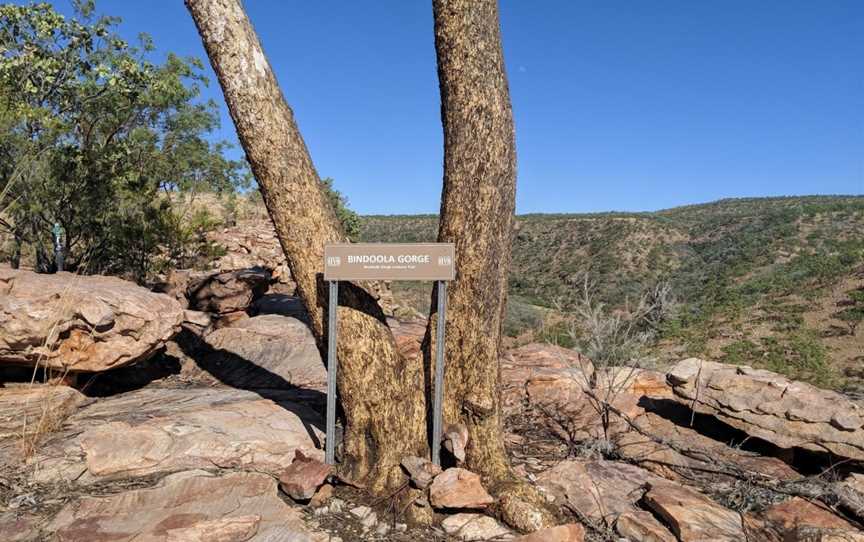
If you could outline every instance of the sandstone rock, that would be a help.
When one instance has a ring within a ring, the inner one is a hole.
[[[188,310],[184,310],[183,324],[195,326],[198,328],[205,329],[209,327],[213,323],[213,319],[209,313],[200,311]]]
[[[494,539],[508,539],[512,538],[512,533],[493,518],[479,514],[462,513],[449,516],[442,521],[442,527],[447,534],[456,538],[467,542],[474,541],[482,541]]]
[[[567,524],[539,530],[530,534],[516,538],[513,542],[583,542],[585,535],[585,530],[583,526],[579,524]]]
[[[272,393],[267,400],[254,393],[239,390],[187,388],[183,389],[145,388],[136,391],[99,400],[68,419],[63,431],[40,448],[31,463],[36,467],[35,480],[43,482],[76,481],[81,484],[124,478],[135,478],[196,468],[240,468],[278,475],[289,467],[290,459],[298,449],[308,456],[323,460],[323,453],[315,447],[323,439],[319,414],[293,401],[291,392]]]
[[[0,362],[48,367],[78,371],[96,372],[125,365],[147,358],[159,349],[178,330],[183,318],[182,308],[174,299],[162,294],[153,293],[132,283],[114,277],[77,275],[69,273],[41,274],[20,270],[0,269]]]
[[[778,458],[762,456],[732,447],[703,435],[688,427],[690,418],[680,412],[660,414],[646,410],[639,414],[632,411],[637,407],[631,407],[632,420],[637,427],[654,438],[649,437],[628,426],[617,425],[613,440],[619,455],[661,476],[675,480],[682,479],[680,473],[692,469],[702,470],[706,469],[717,470],[725,464],[756,473],[770,475],[782,480],[793,480],[801,477],[796,471]],[[617,398],[619,407],[628,400],[636,401],[635,397],[622,395]],[[689,450],[686,456],[677,450]]]
[[[255,299],[263,295],[269,286],[272,277],[269,271],[261,267],[252,268],[206,275],[190,281],[187,291],[190,308],[201,311],[223,314],[247,310]]]
[[[156,487],[129,491],[104,497],[85,497],[64,507],[48,526],[60,542],[87,540],[187,542],[205,541],[242,542],[289,540],[300,542],[311,542],[314,536],[305,526],[298,510],[290,507],[277,496],[276,482],[268,475],[248,472],[233,473],[219,477],[200,471],[188,471],[167,476]]]
[[[441,468],[430,461],[426,459],[414,456],[409,456],[402,459],[401,464],[409,474],[412,482],[420,489],[424,489],[430,485],[435,477],[442,472]]]
[[[519,411],[525,402],[556,408],[580,401],[582,397],[582,389],[588,385],[594,372],[593,366],[590,361],[575,351],[551,345],[533,343],[511,350],[501,359],[502,399],[503,407],[506,414],[513,414]]]
[[[666,522],[681,542],[738,542],[745,539],[741,515],[717,504],[694,489],[669,482],[649,482],[649,488],[642,501]]]
[[[593,461],[578,461],[566,460],[539,475],[537,483],[556,498],[556,504],[563,504],[580,515],[600,524],[612,525],[621,514],[635,510],[635,505],[641,498],[647,483],[663,483],[664,479],[638,467],[624,463],[603,460]]]
[[[433,506],[437,508],[482,508],[494,502],[493,498],[487,493],[481,482],[479,475],[460,468],[449,468],[435,478],[430,487],[430,499]]]
[[[294,462],[279,476],[280,487],[283,491],[295,500],[307,500],[312,498],[316,491],[324,482],[332,470],[331,466],[305,455],[298,448],[295,452]]]
[[[206,335],[204,342],[209,349],[198,360],[199,365],[221,381],[229,385],[246,389],[305,387],[323,389],[326,383],[326,371],[312,333],[304,323],[294,318],[276,315],[263,315],[241,320],[228,327],[220,328]]]
[[[469,439],[469,435],[467,427],[463,424],[449,424],[443,428],[443,447],[450,452],[457,460],[461,462],[465,460],[466,447]]]
[[[775,373],[743,366],[733,366],[691,358],[678,363],[666,376],[672,385],[676,400],[691,407],[698,412],[712,415],[724,422],[751,435],[788,449],[797,447],[819,452],[830,452],[840,457],[864,461],[864,410],[838,393],[819,389],[802,382],[792,381]]]
[[[629,540],[644,542],[676,542],[676,537],[670,532],[649,512],[642,510],[632,510],[619,515],[615,524],[616,531],[622,536]]]
[[[797,497],[795,497],[774,505],[762,512],[761,517],[774,525],[786,530],[792,530],[799,527],[807,527],[823,529],[831,529],[852,531],[856,528],[847,521],[824,507]]]
[[[75,389],[66,386],[35,384],[0,388],[0,439],[8,437],[18,437],[24,434],[40,433],[58,428],[66,418],[89,400]]]

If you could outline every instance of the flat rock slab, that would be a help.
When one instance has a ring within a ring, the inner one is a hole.
[[[0,269],[0,362],[48,367],[75,371],[96,372],[118,367],[149,357],[180,329],[184,310],[176,300],[166,295],[151,292],[130,282],[117,278],[97,275],[85,276],[68,273],[42,274],[21,270]]]
[[[77,411],[80,406],[88,402],[88,398],[75,389],[60,385],[34,384],[0,388],[0,439],[53,430],[62,424],[63,420]]]
[[[232,473],[221,477],[200,471],[188,471],[169,475],[152,488],[134,490],[103,497],[85,497],[64,507],[47,527],[59,542],[118,542],[134,540],[138,542],[254,542],[283,541],[310,542],[321,540],[323,536],[311,533],[304,524],[299,509],[293,508],[279,498],[275,480],[264,474],[245,472]]]
[[[644,497],[644,504],[664,520],[681,542],[739,542],[746,539],[741,516],[737,513],[721,506],[694,489],[670,482],[652,483]]]
[[[784,449],[801,448],[817,452],[829,452],[837,456],[860,461],[864,460],[864,414],[861,407],[835,392],[820,389],[802,382],[792,381],[776,373],[743,366],[734,366],[692,358],[679,362],[667,375],[677,401],[701,413],[711,415],[732,426]]]
[[[566,506],[580,515],[600,524],[612,525],[621,514],[636,510],[635,504],[641,499],[646,484],[664,482],[664,479],[642,468],[624,463],[604,460],[590,461],[580,461],[566,460],[539,475],[537,483],[550,494],[556,497],[556,504]]]
[[[315,447],[323,440],[320,417],[308,407],[290,401],[290,394],[265,399],[253,392],[220,388],[188,388],[182,389],[146,388],[98,401],[68,419],[63,428],[42,447],[30,463],[35,467],[34,479],[46,482],[73,481],[83,484],[104,480],[142,477],[198,468],[239,468],[277,474],[285,470],[298,449],[311,458],[322,459],[324,454]]]
[[[246,389],[284,389],[297,386],[323,390],[326,385],[326,371],[312,334],[306,324],[295,318],[277,315],[262,315],[240,320],[210,333],[204,339],[205,349],[198,364],[219,380],[231,386]]]
[[[219,314],[225,314],[247,310],[255,300],[262,296],[268,288],[272,279],[271,272],[267,269],[258,266],[250,268],[211,274],[189,280],[186,293],[191,309]]]

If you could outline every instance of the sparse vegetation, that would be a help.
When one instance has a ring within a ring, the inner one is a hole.
[[[664,321],[651,345],[651,354],[662,362],[689,356],[702,356],[765,367],[823,384],[844,385],[835,375],[835,366],[852,362],[848,355],[834,352],[864,350],[860,337],[847,331],[860,329],[860,304],[847,295],[838,306],[831,299],[838,284],[852,284],[854,292],[864,286],[860,269],[864,261],[864,196],[818,196],[808,197],[730,199],[707,204],[681,207],[652,213],[606,213],[586,215],[524,215],[517,218],[509,293],[521,304],[519,311],[510,311],[505,329],[512,337],[531,330],[536,339],[572,347],[562,316],[575,313],[577,302],[571,294],[573,282],[587,272],[599,282],[593,296],[611,311],[627,309],[627,302],[661,281],[667,283],[680,304],[676,317]],[[435,239],[435,215],[410,216],[372,216],[363,218],[360,239],[367,241],[429,242]],[[541,322],[527,317],[527,303],[545,314]]]

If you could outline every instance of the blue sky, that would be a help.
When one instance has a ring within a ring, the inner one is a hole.
[[[779,0],[545,1],[501,0],[502,33],[516,123],[519,168],[517,212],[582,212],[616,210],[651,210],[727,197],[808,194],[863,194],[864,185],[864,2],[857,0]],[[443,153],[430,0],[324,1],[318,2],[246,0],[245,5],[298,122],[320,175],[333,178],[358,212],[383,214],[438,212]],[[100,0],[97,11],[122,17],[121,34],[131,38],[144,31],[153,37],[160,56],[169,51],[206,58],[193,24],[181,0],[140,1]],[[223,121],[220,137],[237,143],[216,79],[207,65],[212,81],[205,94],[221,104]],[[63,12],[69,12],[69,1],[54,2]]]

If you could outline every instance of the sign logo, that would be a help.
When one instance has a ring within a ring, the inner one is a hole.
[[[337,267],[341,265],[341,258],[338,256],[332,256],[327,258],[327,266],[330,267]]]

